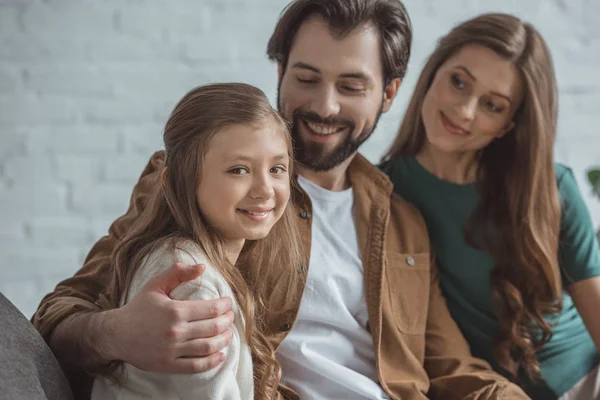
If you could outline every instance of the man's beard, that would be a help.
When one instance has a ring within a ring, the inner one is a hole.
[[[294,145],[294,154],[296,162],[312,171],[319,172],[329,171],[342,163],[355,153],[358,149],[371,135],[375,129],[382,113],[383,101],[382,101],[374,122],[373,126],[365,126],[361,133],[356,137],[352,137],[355,130],[355,124],[350,120],[336,116],[330,116],[324,119],[314,112],[298,109],[294,110],[292,118],[291,134]],[[325,144],[302,139],[300,135],[299,128],[300,120],[313,123],[342,127],[347,130],[346,136],[343,141],[332,150],[327,151]],[[280,100],[280,87],[277,94],[277,102],[279,112],[283,117]]]

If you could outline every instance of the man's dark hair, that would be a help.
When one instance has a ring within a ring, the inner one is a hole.
[[[320,16],[329,26],[332,33],[337,37],[342,38],[356,28],[370,23],[375,26],[380,36],[384,82],[386,86],[393,78],[404,78],[410,54],[412,38],[412,29],[409,17],[403,4],[398,0],[293,0],[283,11],[267,46],[267,54],[269,59],[278,61],[286,69],[291,46],[295,36],[301,24],[314,15]]]

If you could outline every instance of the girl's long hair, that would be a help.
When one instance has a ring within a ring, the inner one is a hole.
[[[188,92],[173,110],[164,130],[164,141],[166,153],[164,177],[144,210],[115,249],[112,258],[115,269],[112,298],[116,307],[126,298],[134,276],[148,254],[159,247],[166,245],[173,251],[184,241],[192,241],[205,253],[209,262],[220,272],[232,289],[245,321],[246,340],[252,352],[256,399],[269,399],[275,397],[280,375],[280,369],[275,357],[273,348],[264,335],[266,327],[265,312],[281,312],[290,309],[298,291],[298,266],[301,260],[298,237],[291,202],[286,208],[283,215],[264,239],[246,242],[236,266],[227,261],[224,249],[224,240],[219,231],[209,225],[200,212],[196,195],[204,155],[208,151],[211,139],[225,126],[232,124],[244,124],[258,127],[267,124],[277,127],[287,142],[291,177],[293,164],[292,144],[287,124],[271,106],[263,92],[254,87],[239,83],[203,85]],[[275,285],[278,292],[285,291],[290,295],[283,298],[273,296]]]
[[[525,91],[524,99],[514,117],[515,127],[500,139],[496,139],[480,152],[478,176],[480,199],[478,207],[464,229],[469,244],[488,252],[495,259],[495,267],[490,277],[494,304],[500,324],[494,347],[494,355],[499,366],[515,380],[520,369],[524,369],[531,379],[540,377],[540,368],[535,352],[552,338],[551,325],[544,319],[545,315],[558,312],[562,306],[562,287],[558,256],[558,247],[561,213],[553,160],[553,150],[557,120],[557,92],[553,65],[549,51],[542,37],[532,26],[508,14],[485,14],[462,23],[441,39],[422,71],[397,136],[384,160],[389,160],[401,156],[415,156],[423,147],[426,137],[421,111],[425,96],[439,67],[465,45],[476,44],[487,47],[513,63],[520,72]]]

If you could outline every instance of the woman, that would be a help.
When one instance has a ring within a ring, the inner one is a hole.
[[[556,85],[550,53],[539,33],[531,26],[510,15],[488,14],[474,18],[456,27],[441,40],[422,71],[398,134],[382,165],[394,183],[396,192],[416,205],[424,215],[441,271],[441,284],[447,298],[449,308],[471,346],[474,355],[486,359],[496,368],[521,384],[533,399],[591,399],[600,396],[598,372],[600,337],[600,321],[594,313],[600,302],[600,254],[588,213],[570,169],[553,162],[557,112]]]
[[[175,399],[276,399],[280,372],[272,347],[262,334],[264,328],[263,313],[267,310],[285,310],[290,304],[273,304],[270,297],[275,288],[292,293],[296,290],[297,269],[300,259],[293,214],[289,206],[292,163],[292,145],[287,125],[259,89],[243,84],[214,84],[193,89],[175,107],[164,129],[166,157],[161,183],[148,206],[116,248],[113,257],[115,274],[109,298],[114,299],[114,306],[124,306],[149,279],[177,262],[188,264],[204,264],[206,269],[201,278],[180,285],[170,293],[171,297],[180,300],[232,297],[235,316],[230,344],[223,353],[220,366],[207,372],[188,375],[172,375],[146,372],[124,363],[108,377],[96,379],[92,398],[98,399]]]

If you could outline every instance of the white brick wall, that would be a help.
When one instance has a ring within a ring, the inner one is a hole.
[[[34,312],[42,296],[61,279],[75,273],[92,244],[106,231],[111,221],[125,211],[131,190],[150,154],[161,146],[161,129],[173,105],[191,87],[213,81],[244,81],[260,87],[275,100],[276,68],[265,57],[266,44],[279,14],[288,0],[105,0],[0,0],[0,290],[28,316]],[[536,24],[553,50],[560,86],[560,131],[556,152],[557,158],[573,167],[597,227],[600,223],[600,201],[592,197],[583,172],[591,165],[600,165],[600,77],[600,0],[587,0],[405,0],[416,31],[409,72],[393,109],[383,117],[375,135],[365,145],[363,151],[373,161],[377,161],[392,139],[425,56],[430,52],[435,40],[457,22],[486,11],[510,11]]]

